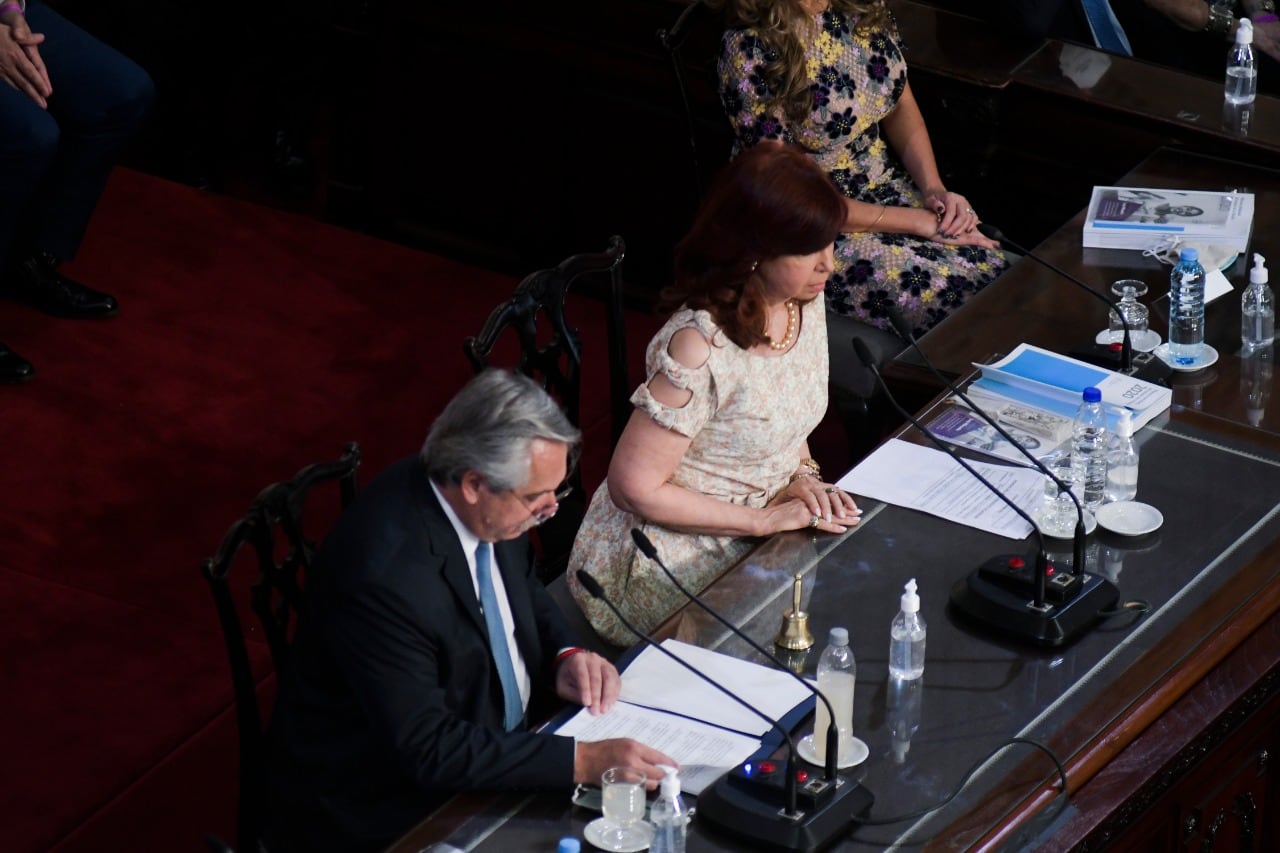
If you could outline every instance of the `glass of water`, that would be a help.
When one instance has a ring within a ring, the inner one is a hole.
[[[1077,473],[1073,468],[1071,456],[1068,452],[1057,452],[1044,457],[1041,461],[1070,491],[1062,491],[1052,478],[1045,477],[1043,500],[1035,516],[1035,522],[1043,534],[1050,537],[1069,539],[1074,536],[1077,519],[1076,505],[1072,498],[1072,492],[1078,496],[1081,488],[1077,482]]]
[[[624,767],[613,767],[602,773],[602,810],[604,819],[599,838],[609,850],[635,850],[647,845],[652,837],[651,827],[644,820],[646,805],[646,775],[641,771]]]
[[[1109,311],[1109,341],[1113,343],[1123,342],[1124,325],[1121,321],[1121,315],[1128,324],[1132,343],[1138,347],[1145,338],[1149,327],[1149,311],[1146,306],[1136,300],[1149,290],[1145,282],[1133,279],[1121,279],[1111,285],[1112,292],[1120,298],[1118,305],[1120,315],[1115,310]]]

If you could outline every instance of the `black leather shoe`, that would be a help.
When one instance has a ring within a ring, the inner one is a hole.
[[[109,316],[118,310],[118,303],[113,296],[92,289],[56,273],[57,260],[47,253],[36,253],[8,269],[0,286],[0,296],[28,304],[48,314],[59,317],[80,318]]]
[[[11,384],[27,381],[34,375],[34,368],[30,363],[0,342],[0,383]]]

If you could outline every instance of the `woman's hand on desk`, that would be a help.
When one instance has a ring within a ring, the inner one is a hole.
[[[775,496],[763,511],[767,517],[766,528],[768,533],[780,532],[808,528],[834,533],[842,533],[858,523],[861,511],[848,493],[832,484],[826,483],[814,476],[799,476]]]
[[[1254,46],[1280,63],[1280,21],[1273,21],[1254,22],[1253,28],[1254,34]]]

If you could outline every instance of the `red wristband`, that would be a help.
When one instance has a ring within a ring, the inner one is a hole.
[[[586,649],[579,647],[569,647],[559,653],[556,657],[554,663],[554,667],[557,667],[566,659],[576,654],[586,652]]]
[[[1280,16],[1275,13],[1265,13],[1263,14],[1255,15],[1250,19],[1255,23],[1266,23],[1280,20]]]

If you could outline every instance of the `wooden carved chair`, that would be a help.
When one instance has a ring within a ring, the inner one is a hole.
[[[259,850],[265,818],[266,732],[259,706],[246,638],[265,638],[279,686],[286,683],[291,667],[292,631],[305,602],[305,576],[314,559],[318,540],[308,536],[302,519],[310,490],[323,483],[336,483],[340,510],[349,506],[355,496],[360,450],[356,443],[349,443],[337,461],[306,466],[290,480],[269,485],[257,497],[246,514],[231,525],[214,556],[203,561],[202,572],[210,586],[223,633],[232,677],[239,739],[239,777],[237,850]],[[233,566],[248,562],[257,566],[248,590],[248,604],[257,618],[255,624],[244,625],[237,604],[237,590],[242,590],[246,577],[233,587]],[[252,557],[236,559],[247,546]]]
[[[493,309],[478,335],[464,339],[464,353],[477,373],[489,365],[494,349],[507,329],[514,329],[520,345],[517,369],[540,382],[559,402],[573,424],[582,427],[580,418],[582,350],[580,333],[565,318],[565,301],[570,287],[580,277],[593,274],[608,275],[605,305],[609,343],[608,361],[611,438],[615,444],[630,414],[623,307],[621,266],[626,248],[621,236],[613,236],[604,252],[573,255],[554,267],[529,274],[518,284],[512,297]],[[579,473],[575,469],[569,477],[575,491],[558,513],[537,531],[540,548],[539,573],[545,582],[562,571],[585,510],[588,495],[584,495]],[[539,317],[545,318],[542,335],[539,328]]]

